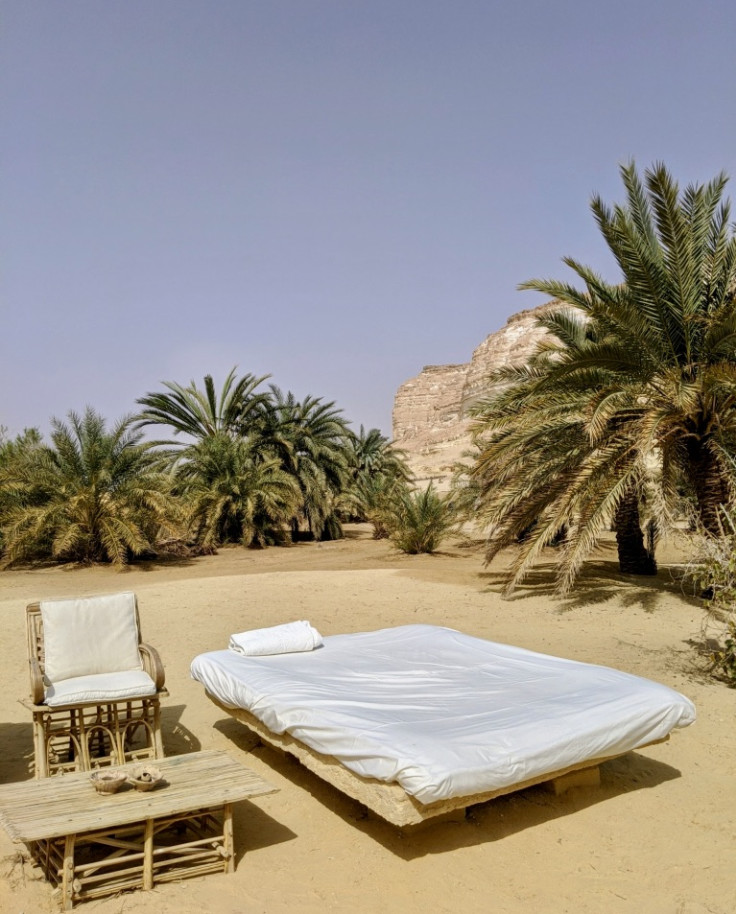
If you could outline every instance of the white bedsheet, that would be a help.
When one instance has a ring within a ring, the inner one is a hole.
[[[225,650],[198,655],[192,663],[191,675],[226,706],[246,708],[276,734],[287,732],[311,748],[340,760],[347,768],[363,776],[399,784],[422,803],[499,789],[591,759],[620,754],[666,736],[673,728],[687,726],[695,720],[695,708],[687,698],[666,686],[612,669],[576,662],[475,638],[450,629],[426,625],[411,625],[378,631],[325,637],[324,646],[310,653],[250,658]]]

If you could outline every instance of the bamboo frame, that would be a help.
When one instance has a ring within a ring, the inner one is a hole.
[[[27,844],[49,882],[57,889],[63,910],[69,910],[78,902],[136,888],[150,890],[160,883],[208,873],[234,871],[233,802],[270,793],[276,789],[220,751],[204,751],[157,761],[164,779],[162,786],[144,794],[126,787],[117,794],[101,796],[94,790],[87,773],[74,773],[58,779],[33,780],[0,786],[0,822],[13,840]]]
[[[59,893],[61,910],[71,910],[76,903],[136,888],[151,891],[157,884],[197,875],[234,871],[234,855],[231,804],[223,803],[215,806],[169,817],[148,818],[124,827],[106,827],[95,831],[38,841],[31,844],[31,852],[49,882]]]
[[[136,599],[136,623],[139,634],[139,650],[143,667],[154,682],[157,690],[155,695],[110,702],[93,702],[50,707],[44,704],[44,637],[40,603],[36,602],[27,605],[27,631],[31,694],[29,700],[21,702],[31,711],[33,721],[34,773],[36,778],[75,771],[88,771],[95,767],[121,764],[131,761],[163,758],[164,754],[161,732],[160,698],[168,694],[164,686],[165,671],[157,651],[151,646],[141,642],[138,608]],[[135,743],[136,737],[143,737],[142,745]]]

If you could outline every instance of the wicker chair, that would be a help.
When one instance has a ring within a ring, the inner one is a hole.
[[[93,597],[32,603],[27,608],[27,621],[31,695],[26,703],[33,715],[35,777],[40,778],[69,771],[79,771],[141,759],[160,758],[164,756],[160,726],[160,698],[167,693],[164,687],[165,672],[158,654],[153,648],[141,642],[137,600],[132,592]]]

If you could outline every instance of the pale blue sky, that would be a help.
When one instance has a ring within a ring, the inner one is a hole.
[[[454,0],[3,0],[0,44],[2,331],[0,338],[0,422],[13,433],[91,404],[112,421],[135,408],[135,399],[167,380],[224,379],[229,369],[270,375],[282,388],[335,400],[350,420],[390,432],[392,400],[398,386],[426,365],[468,361],[474,348],[512,314],[543,299],[515,288],[531,276],[566,276],[560,257],[572,255],[617,279],[587,207],[593,191],[612,202],[623,197],[617,166],[633,157],[641,168],[663,159],[682,183],[707,181],[722,169],[736,176],[736,6],[733,2]]]

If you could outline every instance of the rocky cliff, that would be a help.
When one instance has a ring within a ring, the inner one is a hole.
[[[475,349],[469,362],[461,365],[426,366],[419,375],[402,384],[395,397],[393,412],[393,438],[397,447],[405,451],[409,465],[420,484],[433,480],[439,488],[446,489],[449,483],[453,465],[461,460],[470,443],[468,409],[489,391],[488,375],[496,367],[523,363],[547,332],[536,324],[535,317],[552,306],[548,304],[513,315],[501,330],[491,334]]]

